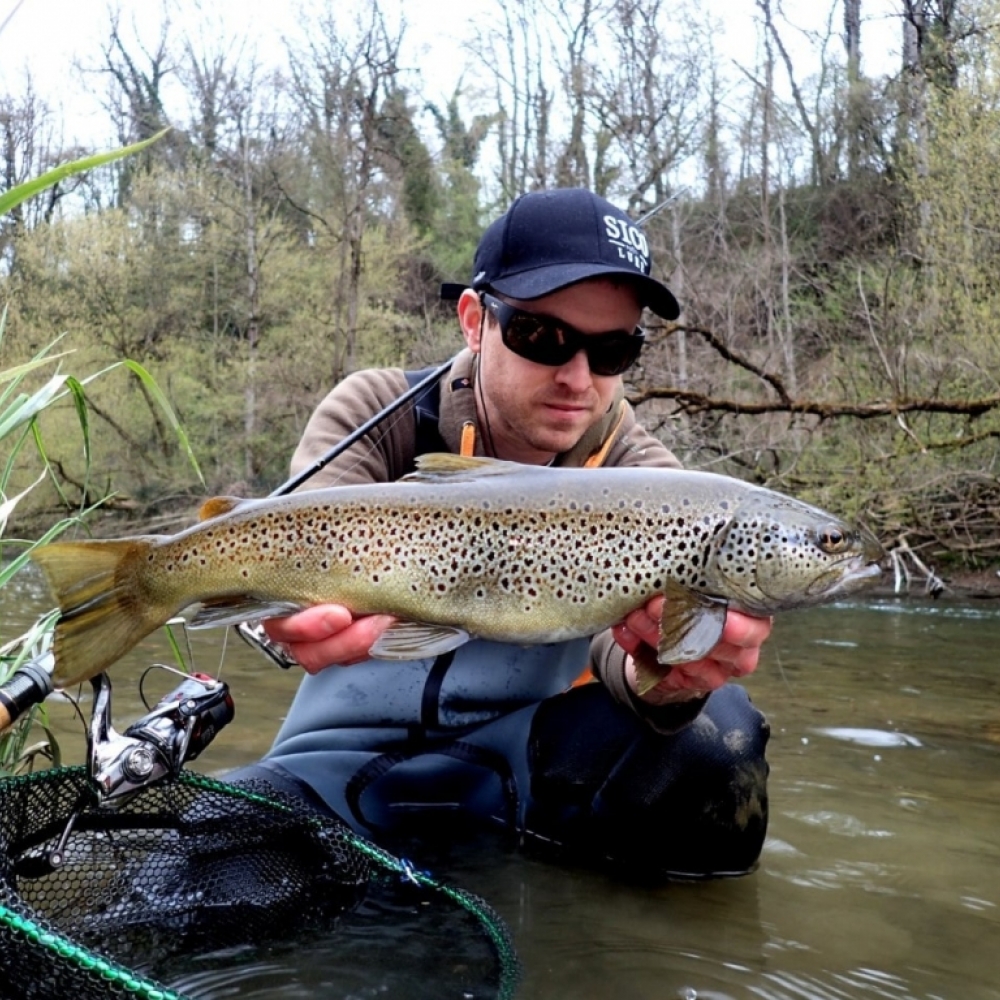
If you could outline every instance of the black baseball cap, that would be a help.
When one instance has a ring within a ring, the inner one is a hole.
[[[650,276],[651,258],[646,235],[622,210],[585,188],[534,191],[516,199],[505,214],[488,227],[480,241],[474,259],[474,275],[470,285],[443,283],[440,297],[456,300],[467,286],[477,291],[489,289],[515,299],[532,300],[593,277],[618,277],[632,279],[643,305],[661,317],[672,321],[681,313],[675,297],[664,284]]]

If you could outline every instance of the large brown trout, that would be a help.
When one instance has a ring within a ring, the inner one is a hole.
[[[373,657],[414,659],[440,654],[475,637],[527,645],[595,635],[660,593],[666,595],[655,662],[641,664],[645,690],[676,663],[700,659],[718,642],[729,606],[759,616],[829,602],[878,580],[884,553],[874,536],[815,507],[735,479],[708,473],[650,468],[554,469],[444,455],[423,456],[416,473],[392,484],[336,487],[265,500],[215,498],[202,507],[202,522],[173,536],[141,536],[109,541],[57,542],[34,553],[62,610],[54,641],[56,686],[66,686],[94,676],[185,607],[201,605],[193,625],[220,624],[266,617],[325,602],[344,604],[355,614],[388,613],[399,618],[371,650]]]

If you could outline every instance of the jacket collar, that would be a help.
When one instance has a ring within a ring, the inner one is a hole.
[[[463,426],[470,422],[476,429],[475,455],[485,455],[484,438],[478,420],[475,388],[478,371],[478,355],[467,348],[460,352],[441,386],[439,430],[450,451],[459,454]],[[582,467],[592,455],[600,452],[609,437],[620,426],[624,387],[620,380],[615,395],[609,408],[602,418],[589,429],[572,449],[557,456],[553,464],[557,466]]]

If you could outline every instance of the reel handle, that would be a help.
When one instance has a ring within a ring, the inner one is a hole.
[[[54,666],[54,658],[52,652],[47,652],[41,656],[25,663],[13,673],[9,679],[0,686],[0,734],[16,722],[18,718],[35,705],[41,703],[53,690],[51,672]]]

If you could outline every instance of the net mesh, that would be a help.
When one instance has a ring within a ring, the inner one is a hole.
[[[259,784],[226,784],[185,771],[176,780],[146,789],[115,809],[100,805],[85,768],[60,768],[0,781],[0,996],[6,1000],[58,1000],[124,996],[163,1000],[185,999],[152,977],[175,956],[273,940],[327,925],[361,901],[374,877],[395,870],[412,877],[405,864],[355,836],[347,826]],[[516,974],[513,950],[504,923],[477,898],[420,876],[418,880],[477,916],[500,962],[498,995],[510,995]]]

